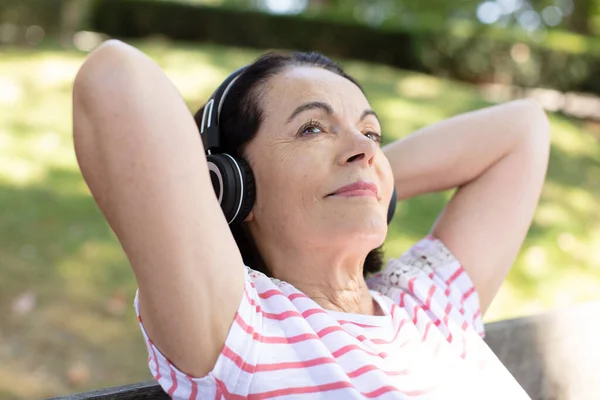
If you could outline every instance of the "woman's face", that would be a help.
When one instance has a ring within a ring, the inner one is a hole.
[[[256,202],[249,218],[251,231],[260,248],[266,243],[298,249],[314,249],[325,246],[349,246],[353,249],[367,252],[383,244],[387,231],[387,213],[393,189],[393,178],[390,165],[378,142],[381,127],[366,98],[358,87],[348,80],[332,72],[317,67],[292,67],[269,79],[263,86],[260,101],[265,117],[258,133],[246,148],[245,154],[252,168],[256,183]],[[359,181],[375,183],[378,189],[378,196],[343,197],[330,195],[341,187]]]

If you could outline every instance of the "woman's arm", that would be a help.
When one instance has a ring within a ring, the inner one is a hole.
[[[391,164],[399,199],[405,199],[416,195],[458,187],[457,191],[434,225],[432,233],[443,241],[459,260],[473,281],[481,302],[481,313],[485,313],[516,257],[528,230],[540,195],[547,168],[549,152],[549,123],[544,111],[535,101],[519,100],[457,116],[420,130],[409,136],[388,145],[383,149]]]
[[[162,353],[183,371],[194,376],[203,376],[213,368],[232,322],[244,290],[242,258],[228,227],[213,190],[200,136],[192,116],[178,92],[157,65],[141,52],[121,42],[109,40],[89,56],[79,71],[74,84],[74,139],[77,158],[84,177],[97,203],[126,252],[138,282],[140,307],[145,329]]]

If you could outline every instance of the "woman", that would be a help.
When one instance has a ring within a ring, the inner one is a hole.
[[[79,165],[91,192],[128,256],[140,288],[134,302],[149,353],[149,367],[155,378],[172,398],[251,398],[514,399],[529,398],[484,343],[482,317],[514,261],[531,222],[545,176],[549,151],[549,125],[543,110],[531,100],[516,101],[455,117],[424,129],[381,149],[381,125],[359,86],[337,66],[319,54],[266,55],[247,67],[230,87],[219,118],[222,150],[246,160],[255,181],[255,198],[241,223],[230,228],[213,189],[199,129],[204,110],[197,112],[196,123],[177,91],[155,64],[138,50],[118,41],[108,41],[92,53],[81,68],[74,84],[74,139]],[[387,233],[386,217],[395,186],[399,200],[434,191],[459,188],[426,237],[366,280],[363,273],[382,268],[378,251]]]

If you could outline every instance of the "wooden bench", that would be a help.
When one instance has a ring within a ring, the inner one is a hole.
[[[600,302],[585,303],[539,315],[490,323],[486,325],[486,342],[531,397],[534,400],[600,400]],[[110,400],[170,399],[155,381],[139,383],[56,398],[62,400]]]

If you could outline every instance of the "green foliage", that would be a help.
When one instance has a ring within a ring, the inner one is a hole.
[[[91,23],[95,30],[124,38],[139,38],[151,35],[162,35],[172,39],[259,48],[277,48],[321,51],[327,55],[388,64],[405,69],[430,73],[476,83],[495,82],[531,87],[544,87],[567,91],[586,91],[600,94],[600,81],[596,78],[600,70],[600,40],[556,32],[549,34],[547,42],[536,42],[516,32],[504,32],[481,25],[469,25],[450,28],[439,27],[435,29],[423,27],[407,29],[385,24],[377,28],[345,19],[335,20],[332,15],[308,13],[296,16],[271,15],[261,12],[218,7],[211,7],[153,0],[103,0],[96,2]],[[526,56],[515,56],[514,46],[517,42],[525,46]]]
[[[39,25],[48,33],[73,32],[84,27],[117,37],[132,38],[160,35],[179,40],[259,48],[278,48],[320,51],[328,55],[382,63],[410,70],[430,73],[476,83],[495,82],[530,87],[542,87],[568,91],[582,91],[600,94],[600,39],[557,31],[546,32],[543,40],[533,40],[521,30],[494,28],[478,23],[473,14],[478,3],[474,1],[457,2],[399,2],[391,0],[380,2],[366,0],[342,2],[336,1],[320,1],[318,8],[312,2],[304,13],[297,15],[272,15],[250,7],[261,2],[244,0],[43,0],[6,0],[0,4],[1,21],[11,23],[11,28],[0,29],[0,43],[12,28],[22,44],[28,42],[26,30],[29,25]],[[369,6],[389,11],[378,24],[358,16],[371,15]]]
[[[13,24],[19,26],[25,26],[35,25],[42,26],[51,33],[55,33],[59,30],[61,19],[61,13],[63,6],[69,0],[3,0],[0,3],[0,24],[4,22]]]

